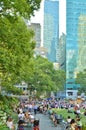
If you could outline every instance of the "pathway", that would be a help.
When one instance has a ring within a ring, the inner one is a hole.
[[[36,116],[40,121],[40,130],[65,130],[64,126],[62,126],[58,124],[57,127],[54,126],[52,122],[49,118],[48,115],[38,114]]]

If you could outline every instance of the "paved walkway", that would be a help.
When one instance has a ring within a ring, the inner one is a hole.
[[[51,120],[50,120],[48,115],[41,114],[37,114],[36,113],[35,118],[38,118],[40,121],[39,125],[40,123],[40,130],[65,130],[65,126],[59,125],[58,123],[57,127],[55,127]],[[32,130],[32,128],[30,127],[26,127],[25,130]]]
[[[50,119],[49,119],[48,115],[40,114],[38,114],[34,117],[38,119],[39,119],[40,123],[39,122],[40,126],[39,124],[40,130],[65,130],[65,127],[58,124],[56,128]],[[24,127],[24,130],[32,130],[32,127]],[[17,129],[16,128],[16,130],[17,130]]]
[[[58,125],[57,126],[57,127],[54,126],[52,122],[49,118],[48,115],[38,114],[34,117],[37,117],[40,121],[40,130],[65,130],[64,126]]]

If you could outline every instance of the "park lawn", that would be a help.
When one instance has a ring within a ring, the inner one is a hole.
[[[69,115],[71,118],[75,118],[77,116],[73,113],[68,113],[68,110],[66,109],[62,109],[54,108],[53,111],[58,114],[62,115],[62,116],[64,119],[65,121]],[[82,124],[85,125],[86,125],[86,118],[82,113],[80,117],[81,117]],[[85,110],[81,110],[81,113],[85,112],[83,111]]]

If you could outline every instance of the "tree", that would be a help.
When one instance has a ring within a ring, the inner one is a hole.
[[[64,91],[64,86],[66,79],[66,75],[64,70],[54,70],[53,74],[52,75],[52,80],[56,83],[57,89],[58,90],[62,91],[63,89]]]
[[[52,63],[46,59],[39,56],[38,56],[34,59],[34,63],[35,63],[33,76],[29,79],[30,85],[30,86],[32,85],[31,89],[32,87],[33,91],[34,89],[43,94],[44,91],[49,92],[53,91],[56,92],[63,89],[63,88],[65,81],[65,72],[61,70],[55,70],[53,66],[53,63]]]
[[[76,82],[78,84],[80,84],[80,88],[78,89],[79,91],[79,93],[86,93],[86,68],[83,72],[79,72],[77,75]]]
[[[20,0],[22,1],[18,0],[0,0],[0,17],[3,16],[8,17],[6,18],[11,18],[15,19],[17,15],[18,17],[19,15],[24,17],[25,18],[30,18],[33,14],[34,16],[34,11],[38,10],[40,8],[40,4],[41,0]]]
[[[51,62],[50,62],[46,59],[39,56],[35,58],[34,61],[34,71],[33,75],[29,80],[31,84],[34,84],[32,85],[36,88],[33,88],[39,91],[44,91],[48,90],[49,92],[49,89],[52,90],[50,89],[52,88],[48,88],[52,85],[49,85],[51,81],[50,76],[47,74],[50,66],[51,68],[53,66]]]
[[[28,19],[32,16],[30,15],[34,15],[34,11],[39,9],[41,0],[37,0],[33,1],[29,0],[21,0],[21,2],[18,0],[13,0],[15,1],[9,0],[1,0],[0,3],[0,78],[1,86],[5,87],[6,89],[11,88],[12,85],[19,82],[24,79],[25,80],[27,80],[27,78],[30,74],[31,75],[33,68],[33,59],[32,61],[33,55],[33,50],[35,46],[35,43],[33,39],[34,33],[32,30],[29,30],[24,21],[24,18],[28,18]]]
[[[0,61],[0,65],[2,73],[2,83],[5,83],[5,87],[8,82],[8,87],[10,82],[11,85],[12,84],[13,84],[22,80],[29,71],[31,72],[32,71],[31,68],[29,69],[30,62],[32,57],[33,57],[33,50],[35,46],[35,41],[34,43],[33,38],[34,34],[32,30],[28,30],[28,29],[23,20],[19,17],[17,21],[13,24],[11,24],[7,18],[3,18],[1,19],[0,28],[1,32],[0,33],[0,57],[1,55]]]

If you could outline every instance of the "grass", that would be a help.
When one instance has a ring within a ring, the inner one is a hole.
[[[75,119],[76,115],[73,113],[68,113],[68,110],[66,109],[59,109],[56,108],[52,110],[58,114],[61,114],[64,119],[65,121],[69,115],[70,117]],[[86,117],[82,114],[80,115],[81,119],[83,125],[86,125]],[[82,113],[84,110],[81,110]]]

